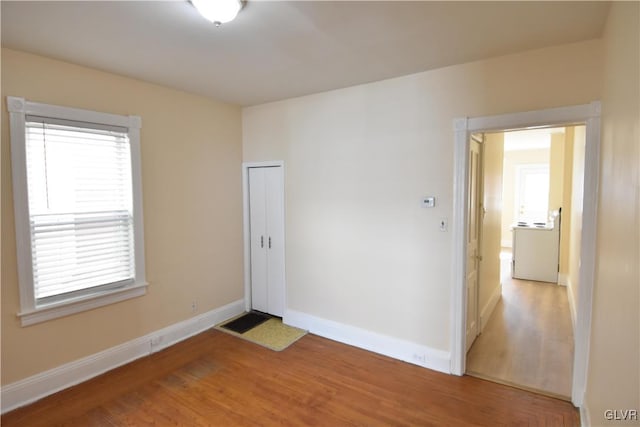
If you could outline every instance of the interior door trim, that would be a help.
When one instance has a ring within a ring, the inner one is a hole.
[[[242,162],[242,169],[243,208],[243,266],[244,298],[245,311],[251,311],[251,257],[250,236],[249,195],[249,168],[272,167],[278,167],[282,168],[283,181],[282,182],[284,187],[285,168],[284,161],[265,161],[263,162]],[[284,306],[286,312],[286,273],[284,279]],[[283,187],[282,209],[286,216],[285,205],[285,193]],[[283,223],[283,233],[286,237],[286,230]],[[283,263],[287,262],[285,257]]]
[[[466,356],[464,351],[467,301],[465,293],[466,251],[467,214],[466,209],[469,138],[472,133],[535,127],[567,126],[581,124],[586,126],[585,167],[584,180],[583,221],[581,240],[581,264],[579,272],[581,282],[578,289],[576,313],[576,326],[574,332],[574,362],[572,392],[572,403],[579,408],[583,405],[586,385],[590,339],[592,306],[595,272],[595,247],[597,228],[597,210],[600,155],[600,128],[601,106],[600,100],[588,104],[473,118],[462,117],[453,120],[454,140],[454,187],[452,240],[453,258],[451,275],[453,286],[451,287],[450,334],[451,374],[464,375],[466,368]]]

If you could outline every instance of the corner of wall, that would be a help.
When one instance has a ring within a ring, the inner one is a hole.
[[[376,333],[352,326],[321,318],[293,310],[286,310],[283,320],[285,323],[308,331],[319,336],[380,354],[430,369],[449,374],[450,370],[450,352],[431,348],[427,346]]]

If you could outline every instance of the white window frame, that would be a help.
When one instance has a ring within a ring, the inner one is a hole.
[[[142,206],[142,190],[140,148],[141,117],[137,116],[125,116],[32,102],[19,97],[6,96],[10,122],[11,152],[17,257],[20,300],[20,310],[17,314],[23,327],[29,325],[88,310],[132,298],[145,295],[147,284],[145,276],[144,237]],[[25,118],[28,114],[51,118],[123,127],[128,129],[131,151],[133,210],[135,272],[134,283],[116,289],[98,290],[93,293],[45,304],[37,305],[34,293],[30,233],[25,141]]]

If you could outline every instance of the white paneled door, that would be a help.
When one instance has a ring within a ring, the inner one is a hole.
[[[469,162],[468,195],[467,265],[466,278],[467,302],[466,349],[467,352],[475,340],[479,333],[478,310],[478,290],[480,251],[479,253],[480,246],[481,222],[482,181],[481,144],[473,138],[470,142]]]
[[[251,262],[251,307],[256,310],[278,316],[283,316],[285,303],[284,270],[284,221],[283,176],[282,167],[249,167],[250,252]]]

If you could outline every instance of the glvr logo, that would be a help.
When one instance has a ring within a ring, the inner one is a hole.
[[[613,410],[609,409],[604,411],[604,416],[606,420],[625,421],[629,420],[638,421],[638,410],[634,409],[626,409],[628,410],[620,409],[615,409]]]

